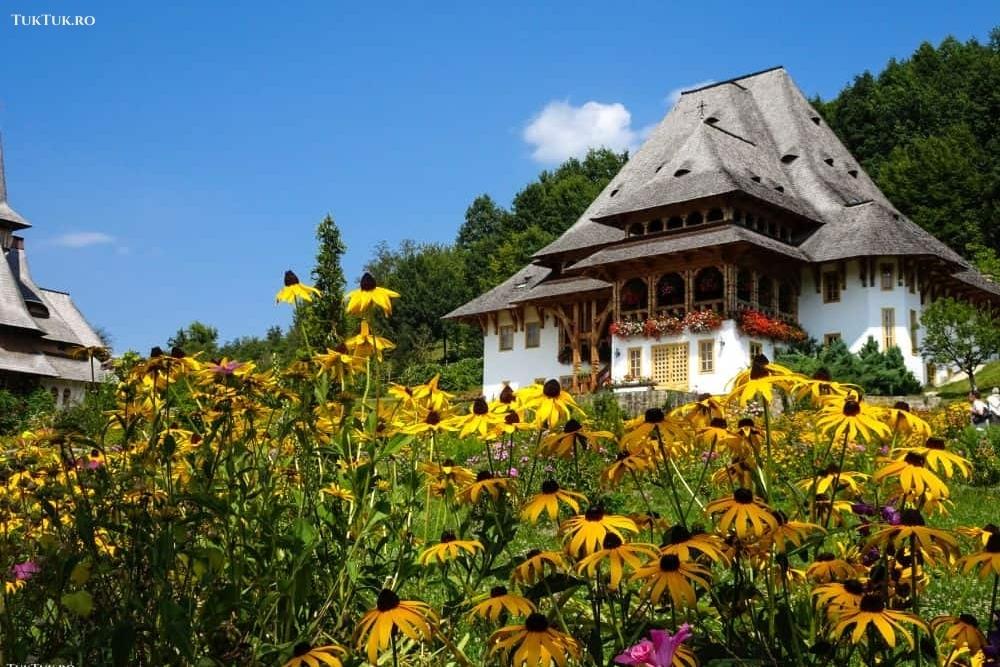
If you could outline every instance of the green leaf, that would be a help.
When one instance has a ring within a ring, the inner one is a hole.
[[[68,610],[81,617],[86,617],[90,615],[93,609],[93,600],[91,594],[82,590],[71,593],[64,594],[61,598],[61,602]]]

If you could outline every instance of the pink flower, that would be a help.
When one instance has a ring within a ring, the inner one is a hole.
[[[518,477],[519,472],[517,468],[513,467],[511,467],[508,471],[508,476],[514,478]]]
[[[674,635],[664,630],[650,630],[651,641],[644,639],[614,658],[615,663],[625,665],[632,665],[636,667],[671,667],[675,653],[680,645],[692,635],[691,626],[683,623]]]
[[[655,657],[655,649],[652,641],[643,638],[640,642],[627,649],[621,654],[615,657],[614,661],[619,664],[626,665],[631,665],[641,667],[656,667],[657,663],[654,663]]]
[[[40,572],[40,568],[34,561],[24,561],[26,562],[16,564],[12,566],[11,570],[16,580],[27,580],[36,574]]]

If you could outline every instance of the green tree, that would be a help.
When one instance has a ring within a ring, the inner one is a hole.
[[[168,341],[168,347],[179,347],[187,354],[192,355],[200,352],[209,357],[215,356],[218,351],[218,330],[214,327],[210,326],[199,321],[194,321],[185,328],[178,330]]]
[[[967,374],[972,390],[976,390],[975,369],[1000,351],[1000,325],[988,310],[977,307],[967,302],[949,298],[940,298],[924,309],[921,320],[924,330],[924,336],[921,346],[921,353],[924,358],[935,363],[952,365]]]
[[[345,329],[344,292],[346,284],[341,262],[346,249],[339,229],[331,215],[327,215],[317,227],[316,236],[318,244],[315,263],[311,273],[313,284],[321,294],[297,310],[295,329],[301,327],[313,347],[319,349],[343,336]]]

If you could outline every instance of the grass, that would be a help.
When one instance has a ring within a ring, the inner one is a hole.
[[[994,361],[986,364],[975,376],[977,386],[981,389],[996,386],[1000,386],[1000,361]],[[936,389],[939,395],[944,398],[964,398],[970,390],[970,385],[968,379],[962,379],[942,386]]]

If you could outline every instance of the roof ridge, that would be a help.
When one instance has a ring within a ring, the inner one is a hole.
[[[735,82],[770,72],[776,70],[785,68],[781,64],[771,67],[721,81],[709,84],[689,90],[681,91],[680,95],[685,95],[728,84],[735,84],[740,88],[745,90],[744,86],[740,86]]]

